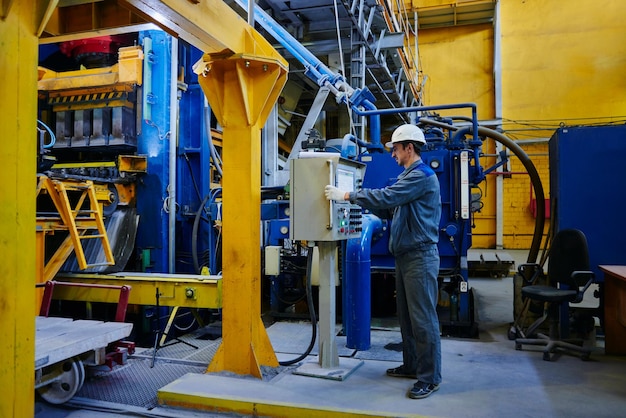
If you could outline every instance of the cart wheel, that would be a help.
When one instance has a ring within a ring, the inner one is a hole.
[[[80,376],[79,377],[79,383],[77,388],[77,392],[81,389],[84,383],[86,376],[86,371],[84,365],[79,357],[74,357],[74,362],[77,363],[79,371]]]
[[[52,372],[58,374],[55,380],[50,384],[44,387],[38,389],[39,395],[46,401],[52,404],[61,404],[66,402],[72,398],[78,391],[84,382],[85,374],[84,368],[82,362],[78,359],[70,359],[52,366],[56,369]]]

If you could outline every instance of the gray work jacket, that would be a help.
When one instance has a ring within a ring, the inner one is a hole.
[[[418,250],[438,242],[441,211],[440,185],[437,177],[431,168],[421,160],[415,162],[400,174],[396,183],[381,189],[365,189],[350,193],[349,200],[372,212],[383,219],[392,218],[389,245],[389,250],[393,256],[401,255],[413,250]]]

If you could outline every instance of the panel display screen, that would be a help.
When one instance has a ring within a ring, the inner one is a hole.
[[[338,168],[337,171],[337,187],[342,190],[349,192],[354,192],[355,177],[355,173],[351,171]]]

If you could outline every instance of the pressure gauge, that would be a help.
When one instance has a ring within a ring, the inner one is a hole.
[[[288,231],[289,231],[287,226],[281,226],[280,229],[280,233],[284,235],[287,235]]]
[[[430,161],[430,167],[434,170],[438,169],[440,166],[440,161],[436,159],[434,159]]]

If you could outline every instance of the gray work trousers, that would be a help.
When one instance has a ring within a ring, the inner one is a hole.
[[[403,356],[403,363],[407,370],[415,370],[418,380],[426,383],[437,384],[441,383],[441,351],[439,322],[436,309],[438,297],[438,289],[439,255],[437,245],[434,244],[425,248],[399,256],[395,257],[397,309],[402,336]]]

